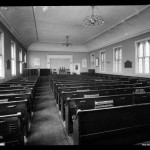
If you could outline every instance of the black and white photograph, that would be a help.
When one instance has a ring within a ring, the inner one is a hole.
[[[50,146],[71,146],[73,147],[83,145],[117,145],[150,146],[150,4],[146,4],[118,5],[114,4],[76,5],[53,5],[47,6],[43,5],[37,6],[27,6],[12,6],[0,6],[0,146],[33,146],[37,145]]]

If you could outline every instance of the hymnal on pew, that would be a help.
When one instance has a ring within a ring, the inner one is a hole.
[[[113,100],[108,100],[110,101],[102,101],[96,102],[95,100],[95,107],[96,109],[101,108],[114,106],[112,105],[114,104]]]
[[[99,94],[95,94],[91,95],[84,95],[84,98],[92,98],[99,97]]]
[[[105,105],[101,105],[95,106],[95,109],[99,109],[102,108],[111,107],[114,105],[112,104],[103,104]]]
[[[8,102],[8,99],[2,99],[1,98],[0,103],[7,102]]]
[[[89,91],[89,89],[86,89],[82,90],[77,90],[77,92],[82,92]]]

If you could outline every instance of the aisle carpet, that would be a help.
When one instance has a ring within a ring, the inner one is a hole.
[[[27,140],[27,145],[72,145],[72,143],[73,143],[71,138],[67,136],[67,134],[61,118],[58,108],[56,105],[55,99],[53,98],[50,86],[49,85],[48,78],[46,77],[42,77],[40,82],[36,96],[36,102],[33,117],[31,127],[31,133]]]

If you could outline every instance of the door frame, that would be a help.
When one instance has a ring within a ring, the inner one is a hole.
[[[73,67],[73,71],[78,74],[80,74],[80,66],[81,68],[80,63],[74,63]],[[78,65],[78,71],[75,70],[75,66]]]
[[[50,63],[50,59],[55,58],[61,58],[66,59],[70,59],[70,72],[72,75],[73,69],[73,56],[71,55],[47,55],[47,68],[50,69],[51,64]]]

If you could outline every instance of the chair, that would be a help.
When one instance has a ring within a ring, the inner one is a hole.
[[[53,69],[53,75],[56,75],[57,73],[56,69]]]
[[[70,74],[70,69],[66,69],[66,73],[69,74]]]

